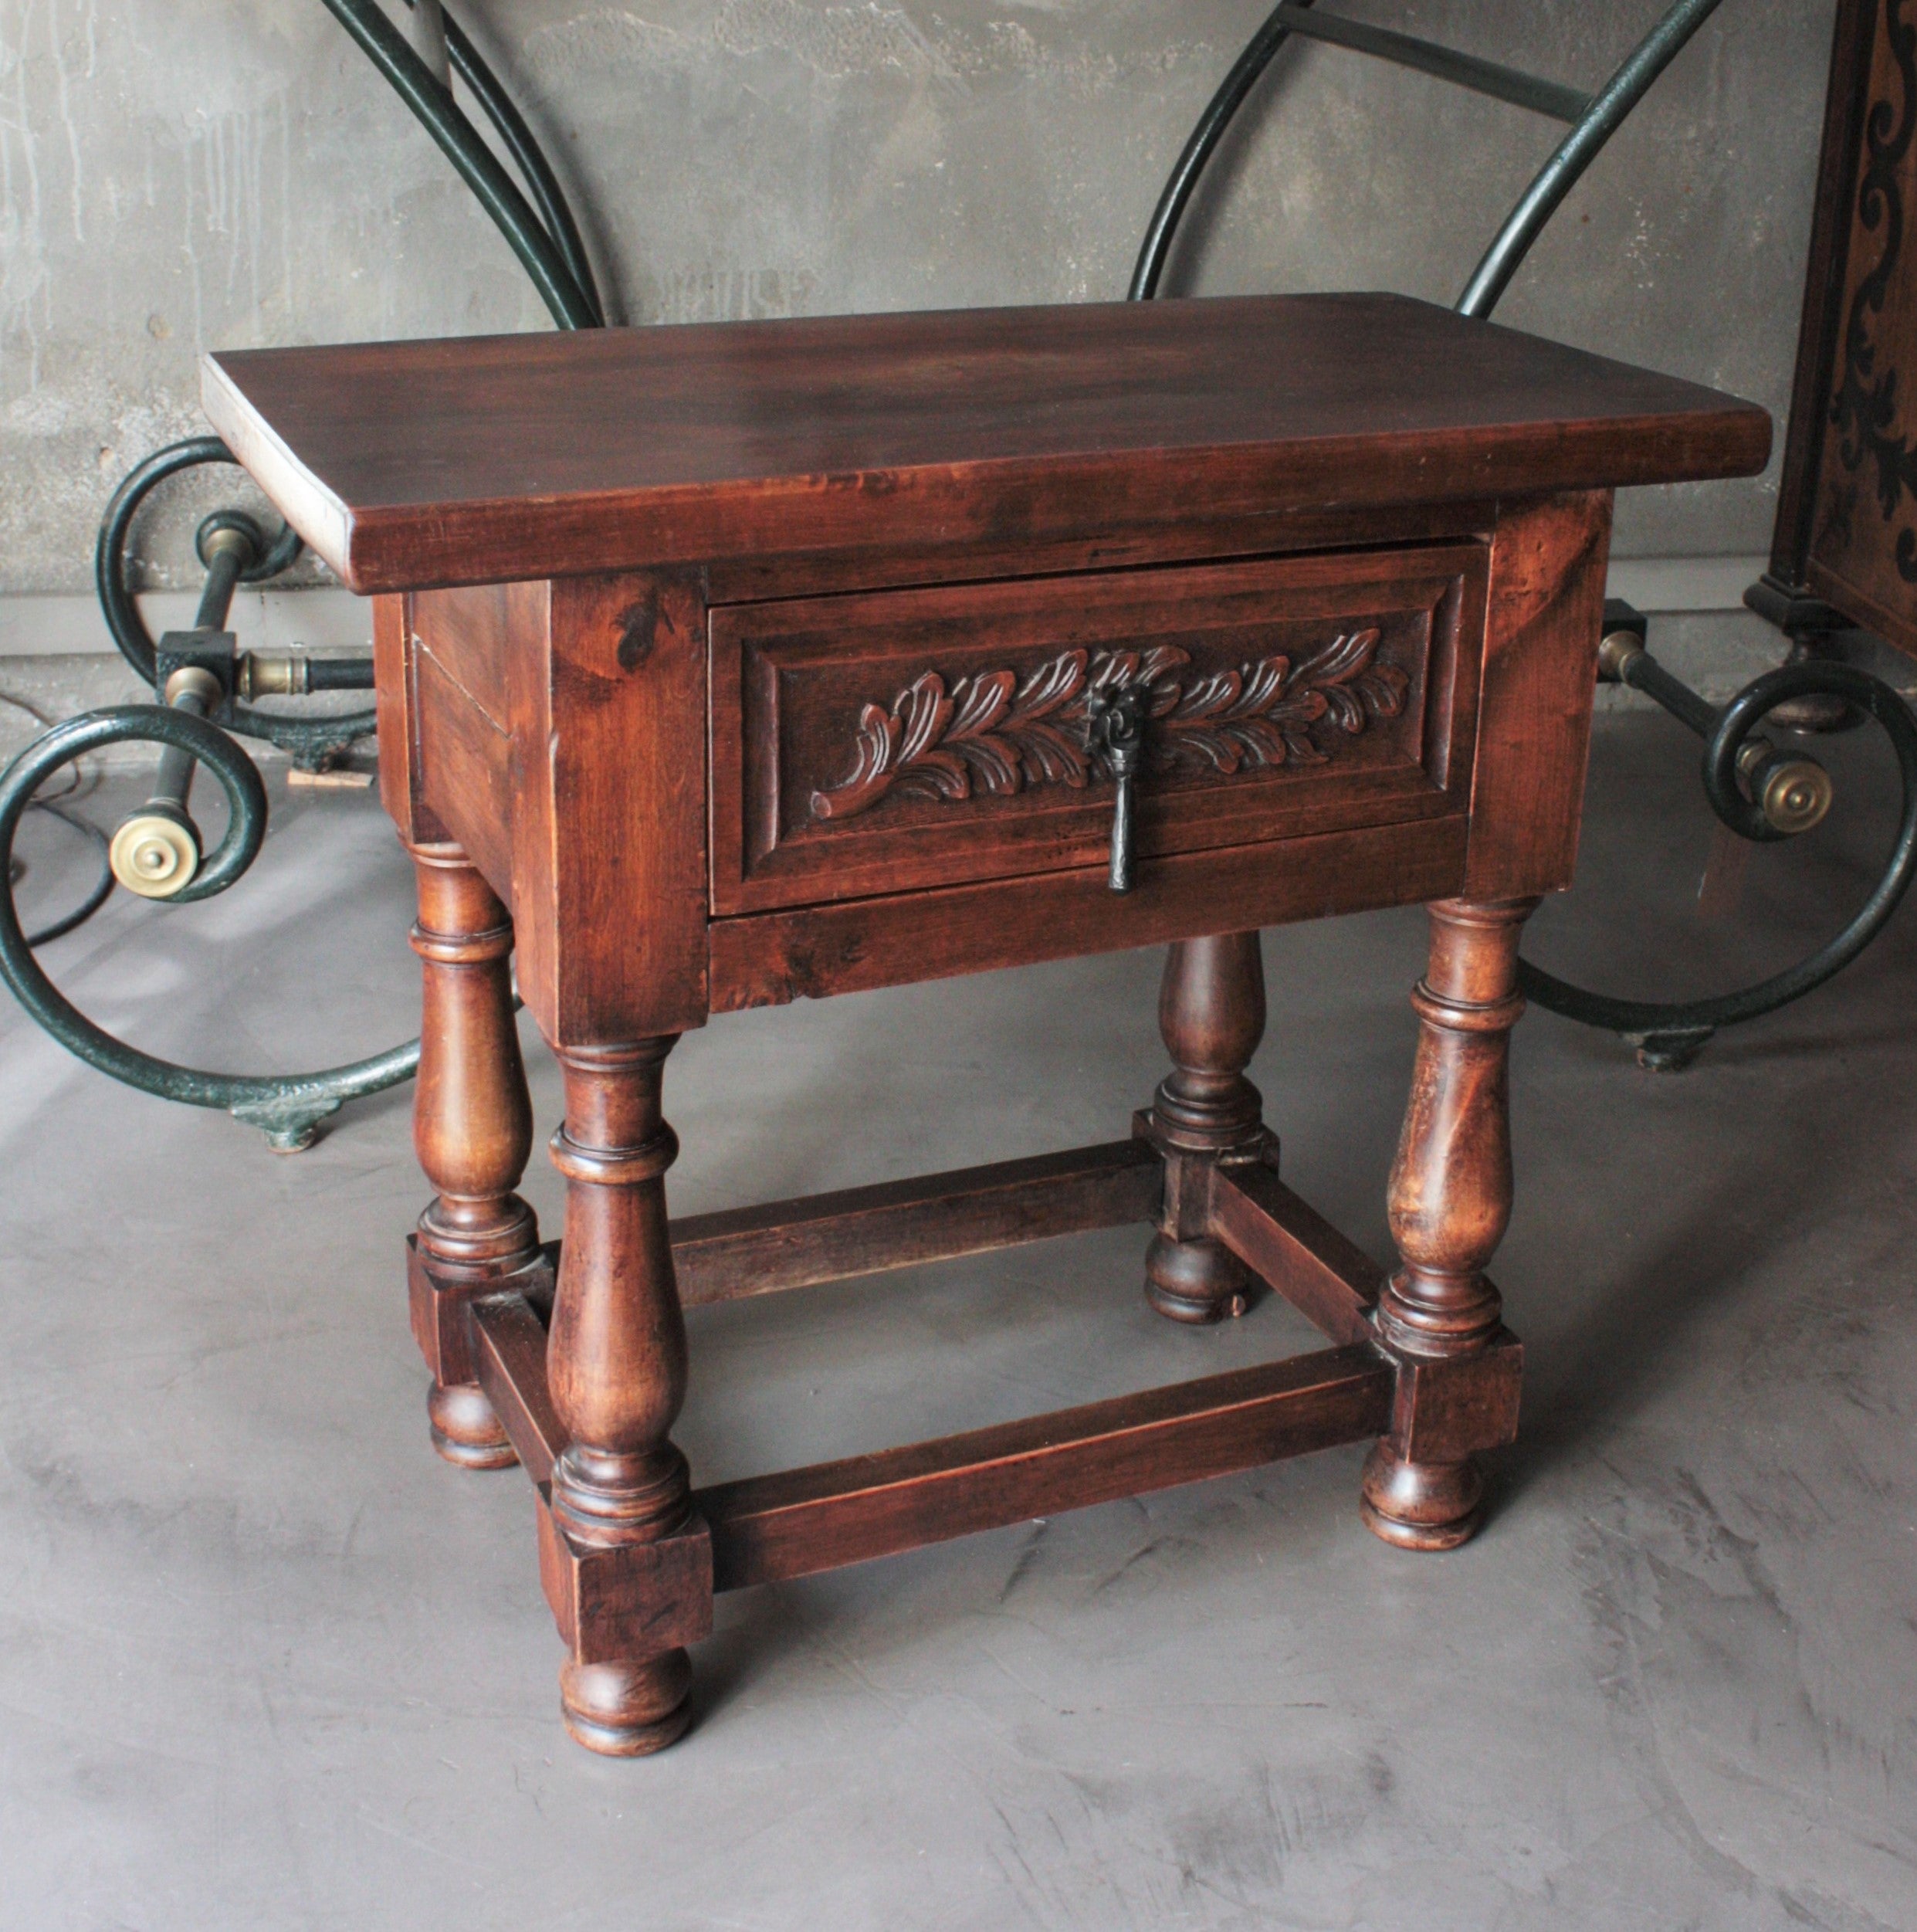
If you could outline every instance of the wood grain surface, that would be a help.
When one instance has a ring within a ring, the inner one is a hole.
[[[1763,410],[1713,391],[1392,295],[1336,294],[966,310],[222,353],[203,364],[203,403],[214,426],[313,547],[352,589],[369,591],[877,545],[1030,542],[1091,527],[1138,527],[1192,517],[1667,482],[1754,473],[1767,457],[1771,427]]]

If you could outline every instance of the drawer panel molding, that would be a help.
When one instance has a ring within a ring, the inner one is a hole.
[[[1111,698],[1128,693],[1144,717],[1134,819],[1140,860],[1446,815],[1465,808],[1484,620],[1486,552],[1469,541],[1377,551],[1285,557],[716,607],[712,617],[712,903],[719,917],[1096,866],[1109,850],[1117,774],[1092,719]]]

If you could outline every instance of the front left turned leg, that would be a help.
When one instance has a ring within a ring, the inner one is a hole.
[[[1517,950],[1523,921],[1538,902],[1529,900],[1485,903],[1452,900],[1432,903],[1430,966],[1411,998],[1421,1026],[1409,1103],[1390,1183],[1390,1222],[1404,1265],[1381,1294],[1374,1320],[1378,1341],[1399,1363],[1391,1431],[1375,1446],[1363,1473],[1361,1507],[1365,1522],[1381,1538],[1404,1548],[1444,1551],[1468,1541],[1482,1520],[1482,1483],[1475,1454],[1515,1438],[1522,1350],[1502,1324],[1500,1296],[1483,1272],[1506,1229],[1513,1198],[1506,1073],[1509,1035],[1525,1005],[1517,988]]]
[[[474,1469],[508,1467],[518,1459],[475,1375],[467,1308],[472,1299],[510,1290],[542,1298],[547,1277],[533,1209],[514,1192],[530,1151],[531,1112],[516,1028],[508,967],[514,935],[505,907],[456,845],[409,845],[417,873],[419,915],[411,938],[422,968],[422,1037],[412,1117],[415,1152],[435,1194],[408,1244],[409,1299],[413,1332],[434,1377],[427,1403],[433,1445],[448,1461]]]
[[[638,1756],[670,1745],[686,1728],[691,1664],[685,1646],[710,1631],[713,1588],[710,1539],[691,1510],[688,1464],[669,1435],[686,1391],[687,1346],[669,1235],[663,1179],[678,1147],[660,1107],[662,1066],[675,1041],[669,1036],[615,1046],[558,1049],[566,1083],[566,1122],[552,1144],[553,1161],[567,1181],[565,1236],[548,1344],[547,1378],[553,1407],[569,1443],[554,1465],[540,1520],[542,1577],[571,1653],[561,1673],[567,1727],[578,1742],[607,1755]]]

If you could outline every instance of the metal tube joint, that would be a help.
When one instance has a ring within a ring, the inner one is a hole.
[[[1734,761],[1738,785],[1773,832],[1783,838],[1800,836],[1822,822],[1835,801],[1834,784],[1822,764],[1806,754],[1782,750],[1763,735],[1753,734],[1739,748]],[[1684,723],[1708,737],[1721,714],[1676,680],[1647,652],[1641,633],[1621,625],[1608,630],[1600,643],[1597,663],[1600,679],[1642,690]]]

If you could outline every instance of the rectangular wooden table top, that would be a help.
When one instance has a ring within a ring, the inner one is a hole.
[[[1771,429],[1763,411],[1719,393],[1397,297],[1360,293],[1085,304],[229,352],[205,358],[203,402],[212,422],[312,546],[353,590],[377,592],[806,551],[1037,541],[1090,527],[1132,530],[1176,520],[1548,493],[1750,473],[1766,460]]]

